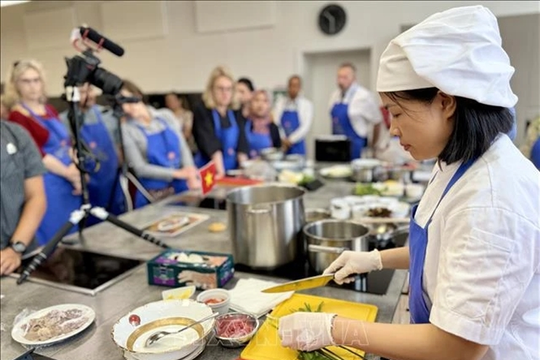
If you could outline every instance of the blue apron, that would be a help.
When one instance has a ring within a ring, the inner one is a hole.
[[[235,169],[238,167],[237,155],[238,139],[239,141],[240,131],[236,119],[232,110],[228,110],[228,118],[231,124],[229,128],[222,129],[219,114],[215,108],[212,112],[216,138],[217,137],[222,142],[222,148],[223,160],[225,171]],[[199,151],[195,157],[195,164],[200,168],[206,164],[211,160]]]
[[[94,112],[97,122],[93,124],[85,124],[81,127],[80,132],[82,138],[99,161],[100,166],[97,172],[90,171],[95,168],[95,162],[91,158],[86,165],[89,172],[90,180],[88,184],[89,198],[91,205],[105,208],[113,214],[117,215],[125,212],[123,195],[118,180],[118,172],[119,162],[115,147],[108,131],[102,119],[101,114],[98,108],[94,106],[90,111]],[[87,222],[87,226],[100,222],[94,217],[90,217]]]
[[[333,135],[345,135],[351,142],[351,160],[353,159],[360,158],[362,150],[367,144],[367,138],[361,137],[357,134],[352,126],[348,113],[349,104],[341,102],[334,105],[331,111]],[[353,93],[348,97],[352,98],[355,94]]]
[[[531,151],[530,158],[532,162],[536,167],[536,168],[540,170],[540,136],[533,145],[531,149]]]
[[[300,127],[300,123],[298,113],[299,112],[287,110],[283,112],[280,120],[283,128],[287,137],[295,131]],[[290,149],[287,152],[287,154],[297,154],[306,155],[305,140],[302,140],[292,145]]]
[[[273,147],[273,144],[270,133],[269,131],[268,134],[264,134],[256,133],[252,131],[252,121],[246,121],[245,130],[246,135],[249,145],[249,158],[257,158],[260,154],[261,150]]]
[[[143,126],[137,125],[144,134],[147,140],[147,160],[149,164],[160,166],[173,169],[180,169],[181,153],[178,136],[168,126],[164,120],[157,118],[165,127],[160,133],[149,134]],[[176,194],[187,190],[187,184],[186,180],[175,179],[170,181],[148,178],[140,178],[139,180],[145,189],[150,190],[164,190],[172,186]],[[148,204],[150,202],[137,190],[135,194],[135,208],[139,208]]]
[[[69,221],[71,213],[82,205],[82,197],[79,195],[72,195],[73,187],[69,181],[62,177],[51,172],[46,172],[43,177],[47,204],[46,212],[36,233],[36,238],[40,246],[47,244],[63,225]],[[68,131],[59,119],[55,118],[47,109],[48,120],[44,120],[25,105],[21,104],[42,127],[48,130],[49,134],[48,140],[43,147],[43,151],[47,154],[55,157],[67,166],[72,165],[72,160],[69,154],[70,146],[70,140]],[[68,234],[77,231],[78,226],[74,226]]]
[[[418,207],[418,204],[412,207],[409,232],[409,247],[410,257],[409,280],[409,307],[411,319],[411,323],[418,324],[429,323],[430,312],[431,310],[426,303],[424,295],[423,284],[423,274],[428,238],[428,228],[435,212],[441,202],[445,196],[452,187],[474,163],[474,159],[462,164],[450,180],[424,228],[417,224],[414,218]]]

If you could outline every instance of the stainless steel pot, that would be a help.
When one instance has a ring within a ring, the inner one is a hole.
[[[314,222],[306,225],[303,229],[307,247],[309,265],[318,273],[322,273],[344,250],[363,251],[369,251],[369,241],[368,237],[369,231],[365,226],[349,221],[328,219]]]
[[[303,198],[305,191],[298,187],[279,185],[258,185],[256,186],[247,186],[230,191],[226,196],[229,228],[235,262],[257,269],[272,269],[293,261],[296,257],[301,237],[301,231],[305,221]]]

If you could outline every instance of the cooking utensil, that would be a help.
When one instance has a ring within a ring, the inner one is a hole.
[[[149,337],[146,341],[145,346],[149,347],[150,346],[164,337],[169,335],[178,334],[194,326],[195,325],[200,324],[206,321],[214,318],[219,315],[221,314],[217,313],[212,313],[212,314],[199,320],[192,323],[181,329],[177,331],[170,332],[166,331],[160,331],[156,333]]]
[[[270,270],[293,261],[296,257],[298,249],[302,245],[300,236],[305,220],[303,197],[305,191],[299,187],[288,185],[274,185],[247,186],[230,191],[226,196],[229,228],[235,262],[254,268]]]
[[[333,278],[334,276],[332,273],[327,275],[320,275],[289,282],[272,287],[262,290],[263,293],[277,293],[302,290],[320,287],[327,285]]]
[[[345,250],[362,251],[369,251],[369,245],[368,237],[369,231],[365,226],[351,221],[327,219],[307,224],[303,229],[303,233],[305,237],[308,248],[308,259],[311,266],[316,272],[321,273]]]
[[[278,161],[283,159],[285,154],[284,154],[280,149],[276,148],[271,147],[273,148],[266,148],[260,151],[261,156],[263,160],[270,161]]]
[[[356,159],[351,162],[351,167],[353,172],[351,176],[352,180],[357,181],[355,182],[369,183],[373,182],[374,178],[374,172],[376,168],[382,165],[381,161],[376,159]]]

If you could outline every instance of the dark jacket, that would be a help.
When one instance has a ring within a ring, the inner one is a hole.
[[[193,136],[198,148],[204,156],[210,158],[217,151],[222,151],[222,144],[215,134],[215,128],[213,119],[212,110],[206,107],[202,103],[195,107],[193,122]],[[237,123],[239,128],[239,136],[237,149],[237,153],[241,153],[248,154],[249,148],[245,133],[245,120],[239,111],[233,111]],[[220,117],[221,126],[224,130],[232,125],[227,117]]]

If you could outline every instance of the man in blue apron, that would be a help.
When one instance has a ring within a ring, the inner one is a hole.
[[[289,78],[288,82],[287,97],[280,97],[276,102],[274,109],[274,119],[279,123],[284,134],[282,141],[287,154],[295,154],[306,155],[305,138],[310,130],[313,118],[313,107],[312,102],[300,95],[301,87],[301,79],[298,75],[294,75]]]
[[[96,104],[96,97],[92,86],[87,83],[79,88],[80,92],[80,110],[83,115],[83,122],[80,131],[81,138],[89,149],[94,157],[87,157],[85,166],[90,178],[88,183],[89,199],[91,205],[105,208],[113,214],[117,215],[125,212],[125,205],[118,178],[119,159],[118,158],[115,138],[118,131],[115,118],[110,115],[103,115],[102,108]],[[71,130],[67,110],[60,115],[67,127]],[[91,225],[100,221],[91,216],[88,220],[87,225]],[[98,167],[96,160],[100,162]]]
[[[378,100],[375,95],[365,88],[359,85],[356,81],[356,69],[354,65],[350,63],[344,63],[338,68],[337,81],[339,89],[335,91],[330,100],[330,113],[332,121],[332,133],[335,135],[344,135],[351,141],[351,160],[361,157],[362,151],[367,145],[370,134],[373,130],[373,138],[371,143],[376,144],[378,139],[378,135],[379,125],[383,119]]]
[[[72,212],[80,207],[82,203],[82,199],[80,195],[73,195],[74,188],[70,182],[61,176],[48,171],[44,176],[45,191],[47,199],[47,210],[38,230],[36,236],[39,245],[45,245],[69,219]],[[70,154],[70,147],[71,141],[68,131],[61,121],[54,116],[46,106],[48,118],[46,119],[38,115],[25,105],[20,105],[43,127],[49,131],[49,137],[43,148],[45,153],[54,157],[61,161],[66,166],[74,166]],[[79,227],[76,226],[71,229],[69,233],[75,232]]]

